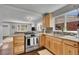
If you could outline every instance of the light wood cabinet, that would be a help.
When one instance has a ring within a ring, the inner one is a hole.
[[[40,35],[40,44],[39,42],[40,47],[44,47],[45,43],[45,35]]]
[[[70,46],[66,44],[64,44],[63,47],[63,55],[77,55],[78,53],[78,49],[74,47]]]
[[[51,27],[51,26],[52,14],[48,13],[50,14],[43,16],[43,22],[42,20],[43,24],[43,27],[48,28],[46,27]]]
[[[54,53],[58,55],[61,55],[62,54],[63,46],[62,48],[62,43],[61,39],[55,38],[54,43]],[[59,42],[59,40],[60,40],[60,41]]]
[[[77,42],[74,42],[66,40],[63,42],[63,55],[78,55],[78,49],[79,51],[78,47],[79,48],[77,44]]]
[[[50,51],[54,53],[54,42],[53,37],[50,37]]]
[[[14,54],[19,54],[24,52],[24,45],[19,45],[21,46],[15,46],[14,49]]]
[[[79,55],[79,42],[74,41],[70,40],[64,39],[59,38],[48,35],[45,35],[44,40],[44,44],[42,45],[56,55]]]
[[[45,43],[45,47],[48,49],[50,49],[50,37],[48,36],[46,36]]]
[[[62,40],[58,38],[52,37],[50,41],[50,49],[54,54],[61,55],[63,53],[62,50],[63,49],[62,44]]]
[[[25,41],[24,35],[17,35],[19,34],[13,36],[13,54],[19,54],[24,53],[25,49],[25,46],[24,48],[25,44],[24,39]]]

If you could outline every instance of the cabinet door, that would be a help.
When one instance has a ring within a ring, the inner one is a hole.
[[[63,49],[62,42],[58,41],[57,44],[57,55],[62,55],[63,53]]]
[[[13,54],[19,54],[24,53],[25,49],[24,45],[25,47],[24,43],[25,43],[24,39],[25,41],[24,36],[14,36],[13,39]]]
[[[47,15],[45,20],[46,24],[45,22],[46,27],[50,27],[50,15]]]
[[[57,54],[58,50],[57,43],[54,39],[54,44],[53,53],[56,54]]]
[[[50,40],[49,42],[50,38],[49,36],[46,36],[45,42],[45,46],[48,50],[50,47]]]
[[[50,15],[48,15],[47,18],[47,27],[50,27]]]
[[[53,53],[57,55],[62,55],[63,53],[62,41],[58,41],[58,39],[56,37],[53,41]],[[57,39],[57,40],[56,41],[56,39]],[[59,40],[60,40],[60,39],[59,38]]]
[[[51,15],[49,14],[44,16],[43,17],[43,26],[46,27],[50,27]]]
[[[52,36],[50,39],[50,51],[53,52],[54,52],[54,42]]]
[[[24,45],[19,45],[21,46],[15,46],[14,48],[14,52],[12,53],[16,54],[20,54],[24,52]]]
[[[77,55],[78,53],[78,48],[73,47],[66,44],[63,44],[63,55]]]
[[[43,47],[45,44],[45,37],[46,36],[42,35],[40,37],[40,45],[39,43],[40,47]]]

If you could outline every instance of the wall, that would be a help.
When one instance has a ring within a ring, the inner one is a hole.
[[[72,10],[79,8],[79,4],[70,4],[60,9],[55,11],[54,13],[53,11],[53,15],[54,17],[65,13]]]
[[[4,36],[10,36],[10,24],[8,23],[2,23],[3,35]]]
[[[31,26],[31,24],[27,24],[23,23],[25,24],[21,23],[23,24],[18,23],[17,25],[16,23],[17,28],[17,32],[26,32],[31,31],[32,24]],[[27,27],[23,30],[21,29],[24,28],[23,26]],[[18,26],[19,26],[19,27],[18,28]]]
[[[12,36],[17,30],[17,25],[13,23],[9,23],[10,25],[10,36]]]
[[[79,8],[79,4],[70,4],[60,9],[55,11],[54,13],[53,11],[53,17],[57,17],[66,13],[75,9],[78,9]],[[67,32],[68,32],[66,29],[64,30]],[[65,26],[66,28],[66,23]],[[54,29],[55,31],[55,26]],[[66,18],[66,17],[65,16],[65,18]],[[54,18],[54,20],[55,20],[55,19]],[[76,18],[76,20],[77,20],[77,19]],[[69,21],[69,20],[68,19],[68,21]],[[69,30],[69,32],[70,32],[70,31]],[[72,30],[72,32],[73,32],[73,31]]]
[[[15,23],[5,22],[7,23],[2,23],[2,25],[8,25],[8,27],[3,27],[3,36],[11,36],[16,32],[26,32],[31,31],[32,24],[28,23],[30,24],[22,23]],[[20,27],[24,27],[21,25],[27,25],[27,26],[25,30],[22,30],[22,28],[18,28],[18,24]]]
[[[27,31],[31,31],[32,25],[33,24],[27,24]]]
[[[37,25],[37,31],[42,31],[42,22],[39,22]]]
[[[0,48],[3,43],[3,36],[2,31],[3,33],[2,28],[2,24],[0,22]]]

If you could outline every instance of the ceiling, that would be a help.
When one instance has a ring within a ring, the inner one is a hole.
[[[63,4],[2,4],[4,5],[0,5],[0,19],[1,21],[10,22],[21,22],[26,23],[27,22],[28,23],[35,22],[35,23],[40,21],[42,17],[42,14],[50,12],[53,12],[67,5]]]
[[[79,12],[79,8],[68,12],[67,15],[70,16],[78,16]]]

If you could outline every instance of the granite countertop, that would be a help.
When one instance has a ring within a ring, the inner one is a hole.
[[[54,35],[53,33],[44,33],[44,34],[55,37],[63,39],[71,40],[74,41],[79,42],[79,38],[75,37],[75,36],[63,35],[56,35],[58,34]]]

